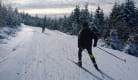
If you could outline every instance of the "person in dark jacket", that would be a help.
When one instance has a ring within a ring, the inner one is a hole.
[[[87,22],[86,22],[82,24],[82,27],[79,33],[78,38],[78,49],[79,47],[78,56],[78,64],[81,68],[82,64],[82,60],[81,57],[82,59],[82,54],[81,54],[84,49],[86,49],[89,55],[91,60],[92,60],[93,63],[95,68],[98,70],[99,70],[95,60],[95,58],[92,53],[92,48],[91,50],[92,46],[92,43],[94,48],[95,46],[96,48],[98,39],[97,37],[94,33],[89,27]],[[92,40],[94,39],[94,44]]]
[[[46,26],[45,24],[41,24],[42,29],[42,33],[44,33]]]

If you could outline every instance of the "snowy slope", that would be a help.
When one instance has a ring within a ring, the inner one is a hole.
[[[102,49],[104,49],[115,54],[116,55],[121,57],[127,59],[127,63],[124,63],[106,53],[102,51],[97,48],[93,48],[93,53],[99,66],[103,73],[102,75],[98,72],[95,69],[92,64],[86,51],[83,52],[83,66],[90,72],[87,72],[84,70],[80,68],[70,61],[71,60],[77,62],[77,54],[78,50],[77,45],[77,37],[68,35],[65,34],[57,31],[53,31],[46,29],[45,33],[41,33],[41,29],[39,28],[31,27],[24,25],[23,24],[22,31],[18,33],[17,37],[8,42],[8,44],[0,44],[0,80],[138,80],[138,59],[135,57],[125,54],[121,52],[105,48]]]

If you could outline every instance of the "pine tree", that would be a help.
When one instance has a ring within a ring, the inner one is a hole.
[[[21,21],[21,17],[19,13],[17,8],[15,8],[14,13],[15,17],[14,15],[15,18],[14,18],[16,25],[20,25]]]
[[[74,21],[75,23],[80,24],[80,8],[81,7],[77,6],[76,7],[74,10],[74,16],[73,14]]]
[[[6,24],[6,19],[5,21],[6,17],[7,9],[3,4],[2,6],[2,1],[0,1],[0,26],[5,26]]]
[[[85,7],[85,9],[82,9],[80,15],[80,21],[81,23],[86,22],[88,22],[89,24],[90,20],[90,16],[88,8],[88,4],[86,4]]]
[[[78,6],[77,5],[73,12],[72,21],[73,34],[78,34],[78,33],[80,29],[80,7]]]
[[[104,20],[104,15],[103,11],[100,7],[99,5],[98,8],[96,10],[94,18],[94,24],[96,28],[99,32],[103,32],[103,28]]]
[[[136,12],[135,8],[134,1],[130,0],[127,0],[125,4],[124,3],[124,7],[121,12],[121,18],[126,21],[127,25],[130,27],[134,27],[136,24],[136,17],[135,13],[136,15],[135,10]]]
[[[136,8],[136,26],[138,26],[138,8]]]
[[[137,23],[135,22],[137,21],[136,16],[136,11],[134,3],[132,0],[127,0],[125,4],[124,2],[121,6],[123,6],[119,8],[121,8],[120,16],[119,16],[121,21],[123,22],[118,25],[122,24],[126,24],[124,26],[120,26],[120,29],[118,26],[118,31],[121,35],[120,36],[121,39],[122,37],[123,41],[128,41],[126,40],[130,37],[129,36],[136,34],[133,32],[135,32]]]
[[[112,29],[115,28],[116,24],[114,24],[118,21],[119,21],[120,12],[121,8],[120,5],[116,4],[118,3],[116,1],[112,9],[112,11],[109,18],[110,20],[110,22],[109,23]]]
[[[127,32],[126,30],[127,34],[124,35],[128,35],[127,38],[127,42],[130,42],[128,43],[129,45],[128,50],[127,50],[129,54],[130,54],[134,55],[138,53],[137,47],[138,49],[138,44],[137,40],[138,38],[137,33],[138,35],[137,29],[138,31],[137,22],[137,10],[135,6],[134,1],[130,0],[127,0],[124,7],[122,11],[122,16],[123,20],[127,23],[127,30],[126,28]]]

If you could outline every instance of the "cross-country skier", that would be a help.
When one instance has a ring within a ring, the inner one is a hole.
[[[42,29],[42,33],[45,31],[46,25],[44,24],[41,25]]]
[[[99,69],[96,63],[94,55],[92,53],[92,43],[93,43],[93,47],[96,47],[97,45],[97,43],[98,39],[96,34],[94,34],[94,33],[89,27],[87,22],[83,22],[85,23],[82,23],[82,26],[78,36],[78,49],[79,47],[78,56],[78,64],[81,68],[82,66],[82,54],[81,54],[84,49],[86,49],[87,50],[91,60],[92,60],[94,66],[98,71]],[[94,39],[94,44],[93,41],[92,40]]]

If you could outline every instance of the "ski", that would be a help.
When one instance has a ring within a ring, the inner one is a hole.
[[[102,76],[103,80],[105,80],[105,78],[103,72],[101,70],[97,70],[100,74]]]
[[[97,78],[99,77],[95,75],[94,74],[84,67],[83,66],[79,66],[78,63],[72,60],[68,59],[70,61],[76,65],[80,68],[88,73],[93,76]],[[99,80],[105,80],[104,74],[103,73],[100,69],[98,70],[96,69],[100,74],[102,77],[102,79],[99,78]]]

